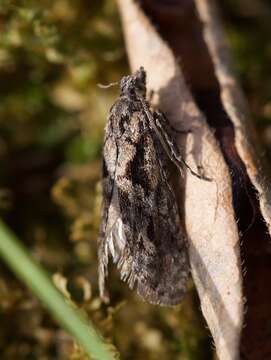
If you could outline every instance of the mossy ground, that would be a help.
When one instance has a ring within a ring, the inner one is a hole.
[[[114,272],[110,280],[111,306],[102,305],[98,297],[97,280],[97,237],[101,201],[100,174],[103,128],[108,111],[119,91],[114,87],[106,90],[100,89],[96,84],[113,82],[129,72],[117,9],[113,0],[96,1],[46,0],[37,1],[1,0],[0,5],[0,126],[0,214],[17,234],[37,260],[53,274],[53,279],[62,292],[89,316],[103,335],[120,351],[123,359],[210,359],[212,352],[211,339],[201,316],[195,290],[191,282],[185,302],[177,308],[169,309],[151,306],[143,302],[122,284]],[[64,331],[52,319],[38,301],[9,271],[5,266],[1,265],[0,284],[0,314],[1,318],[0,347],[0,359],[85,359],[83,352]],[[268,35],[268,14],[258,14],[252,6],[249,12],[243,1],[233,2],[223,1],[222,8],[239,73],[264,142],[269,149],[271,142],[271,77],[269,69],[271,53]]]

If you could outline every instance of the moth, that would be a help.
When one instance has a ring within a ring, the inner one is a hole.
[[[175,305],[180,303],[186,291],[186,287],[189,271],[189,264],[187,250],[187,241],[181,225],[176,199],[169,180],[169,163],[172,162],[181,169],[185,166],[196,176],[201,177],[189,167],[181,156],[171,132],[169,123],[163,114],[158,111],[152,111],[146,99],[146,72],[142,67],[132,75],[123,77],[120,82],[120,97],[111,108],[105,130],[103,150],[103,194],[102,217],[98,244],[99,274],[99,285],[101,297],[106,301],[107,295],[105,280],[108,275],[109,258],[111,257],[119,270],[121,279],[129,284],[130,288],[135,288],[138,294],[150,303],[164,305]]]

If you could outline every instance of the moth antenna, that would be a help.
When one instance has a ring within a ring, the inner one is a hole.
[[[111,82],[113,83],[106,84],[102,84],[98,83],[97,86],[102,89],[107,89],[114,86],[119,85],[119,82]]]

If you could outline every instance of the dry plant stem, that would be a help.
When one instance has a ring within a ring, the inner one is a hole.
[[[180,212],[181,217],[185,224],[190,246],[190,259],[193,276],[201,302],[201,307],[213,337],[219,359],[226,359],[233,360],[239,358],[239,346],[243,315],[242,286],[242,281],[239,250],[239,238],[232,205],[231,180],[228,169],[213,134],[208,127],[203,116],[197,107],[185,82],[181,70],[171,50],[157,32],[140,8],[132,0],[118,1],[121,14],[127,49],[132,71],[136,71],[142,64],[147,72],[147,86],[149,90],[153,90],[155,95],[155,101],[167,116],[175,128],[193,131],[185,137],[182,135],[178,136],[178,143],[181,149],[185,149],[183,155],[190,166],[197,171],[197,165],[201,165],[204,170],[204,175],[214,180],[211,182],[203,181],[187,173],[185,178],[181,178],[176,169]]]
[[[268,167],[264,163],[263,152],[259,147],[251,122],[246,102],[232,69],[232,62],[226,39],[217,10],[212,0],[195,0],[200,17],[203,23],[203,33],[213,61],[216,75],[220,85],[221,93],[221,99],[225,109],[234,126],[235,138],[235,143],[238,153],[246,167],[250,179],[257,190],[262,213],[270,231],[271,231],[271,195],[270,180],[266,173]]]

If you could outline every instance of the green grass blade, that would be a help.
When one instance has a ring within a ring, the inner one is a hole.
[[[115,358],[113,353],[109,350],[109,346],[104,343],[91,324],[75,309],[71,306],[67,304],[62,294],[56,288],[47,274],[39,264],[28,254],[26,250],[16,237],[0,219],[0,255],[3,259],[16,274],[33,292],[43,303],[49,310],[53,316],[59,323],[64,328],[81,344],[85,351],[92,359],[103,360],[111,360]]]

